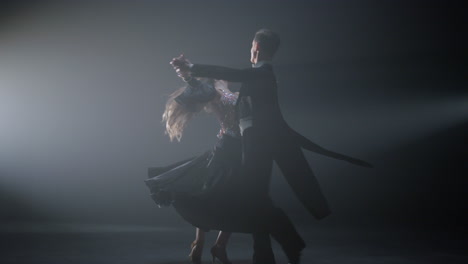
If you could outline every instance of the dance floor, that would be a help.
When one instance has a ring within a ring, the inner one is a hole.
[[[55,264],[103,264],[107,263],[118,264],[188,264],[189,245],[193,239],[194,230],[190,228],[168,228],[149,226],[120,226],[98,225],[48,224],[5,224],[0,226],[0,263],[5,264],[13,263],[24,264],[32,263]],[[381,228],[308,228],[300,227],[299,230],[304,237],[308,245],[303,255],[303,264],[420,264],[434,263],[447,264],[468,263],[467,244],[461,233],[427,232],[416,232],[412,230],[385,230]],[[234,234],[229,244],[228,253],[234,264],[248,264],[252,253],[252,243],[250,235]],[[209,248],[215,238],[215,232],[209,232],[203,259],[205,263],[210,263]],[[287,262],[278,245],[273,244],[278,264]]]

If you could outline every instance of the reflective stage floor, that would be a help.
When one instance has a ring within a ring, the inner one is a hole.
[[[0,227],[0,263],[5,264],[15,263],[22,264],[36,263],[51,264],[103,264],[107,263],[118,264],[177,264],[188,263],[189,246],[194,236],[194,230],[190,228],[168,228],[149,226],[115,226],[103,225],[43,224],[5,224]],[[302,264],[425,264],[429,263],[452,264],[468,263],[467,240],[459,233],[429,232],[416,232],[412,230],[396,230],[344,228],[298,228],[308,245],[303,255]],[[234,264],[249,264],[252,253],[252,241],[250,236],[245,234],[233,234],[228,249],[228,255]],[[209,248],[215,239],[216,232],[208,232],[204,258],[204,263],[210,263]],[[287,263],[286,259],[278,245],[273,244],[278,264]]]

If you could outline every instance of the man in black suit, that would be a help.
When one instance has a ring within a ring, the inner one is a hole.
[[[295,229],[287,215],[280,209],[274,206],[269,195],[269,190],[273,161],[277,163],[284,176],[302,203],[316,218],[320,219],[330,214],[329,207],[317,181],[310,168],[301,149],[306,149],[339,159],[343,159],[361,165],[368,165],[363,162],[326,150],[315,144],[289,127],[283,117],[278,103],[276,79],[271,62],[280,44],[280,37],[275,33],[265,28],[256,32],[252,43],[251,54],[252,68],[244,69],[234,69],[218,66],[192,64],[182,56],[174,59],[170,62],[179,74],[186,76],[204,77],[242,83],[237,104],[237,113],[242,134],[243,154],[243,164],[241,176],[245,182],[245,187],[241,192],[245,192],[246,202],[255,203],[264,222],[264,226],[253,232],[254,244],[254,254],[253,259],[255,264],[274,264],[275,262],[271,246],[270,235],[280,244],[292,264],[299,264],[301,252],[306,245]]]

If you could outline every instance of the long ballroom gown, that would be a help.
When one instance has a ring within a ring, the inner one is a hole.
[[[148,178],[145,182],[149,188],[152,198],[159,207],[173,206],[178,213],[188,222],[194,226],[207,231],[212,229],[236,232],[250,232],[256,228],[253,214],[241,214],[240,211],[249,211],[248,206],[239,199],[242,193],[239,175],[241,164],[241,141],[239,127],[235,112],[235,105],[238,95],[227,91],[218,91],[211,85],[205,82],[199,82],[187,87],[183,94],[178,97],[176,101],[189,109],[196,103],[208,103],[211,110],[217,117],[221,127],[217,137],[217,141],[214,147],[200,155],[163,167],[152,167],[148,169]]]

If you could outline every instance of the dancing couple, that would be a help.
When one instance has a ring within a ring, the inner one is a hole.
[[[196,237],[191,246],[190,259],[194,264],[201,263],[205,232],[211,230],[220,230],[217,240],[211,250],[213,261],[217,259],[224,264],[229,264],[226,248],[231,232],[251,233],[254,243],[253,264],[276,264],[271,245],[271,237],[279,243],[291,264],[300,264],[301,251],[306,247],[305,243],[286,214],[272,202],[269,193],[273,161],[275,161],[296,195],[308,211],[319,220],[330,214],[329,206],[312,171],[307,162],[302,151],[304,149],[362,166],[371,167],[366,162],[327,150],[312,142],[288,126],[281,113],[278,101],[276,79],[272,64],[273,58],[280,44],[279,35],[270,30],[262,29],[255,33],[251,49],[251,68],[241,70],[218,66],[193,64],[182,55],[172,60],[171,64],[178,75],[186,82],[186,86],[177,90],[169,96],[163,116],[166,126],[166,132],[172,140],[180,140],[187,123],[199,112],[204,111],[214,114],[219,122],[220,128],[215,146],[201,155],[164,167],[149,168],[149,178],[145,181],[150,190],[152,199],[160,206],[173,206],[180,216],[196,227]],[[228,82],[238,82],[242,84],[239,93],[233,93],[228,88]]]

